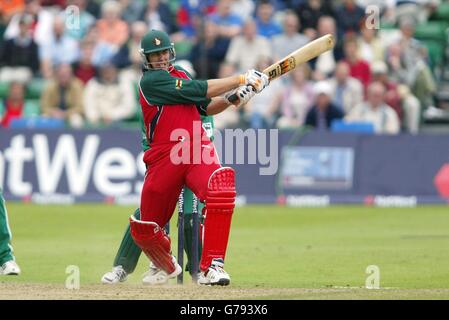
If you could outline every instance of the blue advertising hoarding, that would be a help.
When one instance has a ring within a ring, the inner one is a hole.
[[[347,133],[310,132],[295,139],[296,133],[288,131],[273,131],[252,133],[244,132],[245,138],[238,142],[235,136],[224,134],[218,135],[215,142],[223,164],[232,166],[236,171],[236,179],[239,203],[283,203],[293,205],[326,205],[336,203],[409,206],[434,203],[447,204],[449,196],[449,135],[409,135],[387,136]],[[140,142],[141,136],[139,130],[120,130],[116,129],[94,130],[0,130],[0,184],[7,199],[43,203],[72,203],[82,201],[107,202],[125,204],[138,204],[145,171]]]

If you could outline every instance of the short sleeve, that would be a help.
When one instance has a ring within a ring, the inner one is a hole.
[[[140,88],[141,92],[149,103],[155,105],[165,105],[194,104],[198,106],[207,107],[211,99],[206,97],[208,86],[207,81],[201,80],[192,80],[173,77],[165,70],[153,70],[145,72],[140,82]]]

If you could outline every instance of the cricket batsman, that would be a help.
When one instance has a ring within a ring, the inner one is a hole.
[[[115,284],[126,281],[128,275],[132,273],[135,269],[142,251],[134,242],[131,235],[129,225],[128,225],[113,263],[113,268],[102,277],[101,282],[107,284]],[[184,188],[182,204],[178,202],[178,204],[183,206],[182,210],[184,217],[184,240],[185,244],[184,249],[187,256],[187,268],[192,277],[197,275],[192,274],[193,269],[192,264],[194,263],[192,259],[192,240],[193,236],[192,223],[193,214],[199,214],[201,219],[201,213],[204,205],[198,201],[196,197],[191,190]],[[166,277],[158,278],[157,274],[159,271],[151,261],[149,271],[144,276],[142,280],[143,284],[165,284],[168,279]],[[213,116],[201,116],[202,123],[206,130],[207,136],[213,140]],[[144,152],[149,149],[146,138],[145,130],[143,132],[142,147]],[[138,208],[134,213],[134,217],[139,220],[140,218],[140,209]],[[201,253],[201,241],[198,244],[198,257]]]
[[[8,220],[7,212],[1,188],[0,189],[0,275],[19,275],[21,271],[15,260],[12,247],[10,243],[12,237],[9,225]]]
[[[146,135],[149,148],[143,155],[147,170],[141,194],[140,211],[140,219],[130,216],[130,231],[133,239],[154,265],[156,273],[161,282],[174,278],[182,271],[171,251],[170,237],[164,232],[164,227],[172,216],[181,190],[185,185],[205,204],[203,234],[203,243],[198,284],[209,285],[229,285],[230,277],[224,269],[224,264],[236,194],[234,169],[227,167],[221,167],[214,146],[201,125],[200,115],[212,115],[220,113],[233,104],[239,108],[269,84],[269,78],[259,71],[249,70],[244,74],[221,79],[203,80],[193,80],[186,71],[173,65],[175,58],[174,45],[164,31],[152,30],[144,36],[141,42],[141,53],[148,71],[144,72],[139,84],[140,100]],[[229,97],[236,94],[238,98],[234,101],[229,101]]]

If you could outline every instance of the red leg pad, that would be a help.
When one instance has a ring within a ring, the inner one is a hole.
[[[146,222],[138,220],[131,216],[130,219],[130,228],[131,234],[135,242],[152,262],[153,262],[155,266],[170,274],[174,272],[176,268],[173,263],[170,246],[171,242],[169,237],[166,235],[164,230],[159,227],[155,222]]]
[[[206,211],[203,233],[203,250],[200,265],[201,271],[205,271],[210,265],[213,258],[220,258],[224,260],[228,242],[233,211],[235,204],[235,198],[236,194],[235,187],[235,173],[233,169],[228,167],[224,167],[215,171],[211,176],[209,181],[205,207]]]

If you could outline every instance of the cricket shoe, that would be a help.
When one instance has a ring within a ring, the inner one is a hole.
[[[0,275],[19,275],[21,272],[20,268],[14,260],[12,260],[5,262],[0,268]]]
[[[173,273],[169,274],[163,270],[157,267],[153,264],[153,262],[150,263],[149,271],[146,272],[142,280],[142,283],[148,285],[160,285],[167,284],[169,279],[177,277],[182,271],[182,270],[181,266],[177,263],[176,257],[172,256],[172,260],[174,265],[175,265],[175,270]]]
[[[200,273],[198,280],[198,284],[203,285],[217,285],[226,286],[230,284],[230,277],[228,273],[223,269],[224,263],[223,259],[213,259],[210,267],[204,272]]]
[[[100,281],[104,284],[116,284],[120,282],[123,282],[127,280],[127,273],[120,264],[119,266],[117,266],[113,267],[112,271],[105,273]]]

